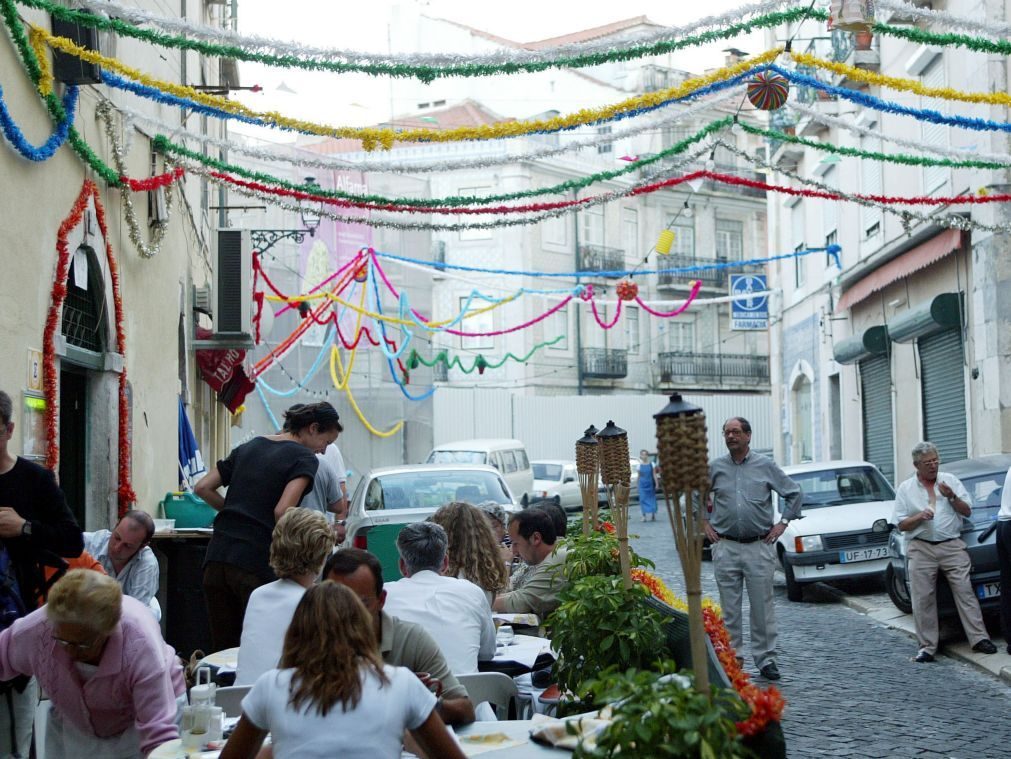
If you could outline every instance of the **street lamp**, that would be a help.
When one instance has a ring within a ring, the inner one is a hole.
[[[290,239],[297,243],[303,243],[306,233],[313,237],[322,220],[322,203],[317,202],[299,201],[299,208],[303,229],[293,230],[269,229],[250,229],[250,238],[256,251],[262,255],[282,239]],[[320,189],[315,177],[305,177],[305,183],[311,190]]]

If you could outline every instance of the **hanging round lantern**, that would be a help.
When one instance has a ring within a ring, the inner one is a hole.
[[[665,255],[669,254],[675,238],[675,232],[670,229],[665,229],[660,234],[655,245],[656,251],[660,254]]]
[[[354,277],[355,282],[360,283],[366,283],[368,275],[367,266],[363,263],[356,271]]]
[[[770,71],[763,71],[756,74],[749,82],[747,86],[747,96],[750,102],[758,109],[771,111],[779,109],[786,103],[789,93],[789,85],[787,79],[781,75]]]
[[[874,24],[874,0],[831,0],[829,10],[828,29],[855,32],[869,32]]]
[[[619,299],[623,301],[632,301],[638,296],[639,288],[635,282],[629,279],[625,279],[618,283],[616,287],[616,293]]]

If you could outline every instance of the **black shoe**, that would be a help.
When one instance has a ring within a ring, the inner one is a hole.
[[[972,648],[973,651],[984,654],[992,654],[997,653],[997,648],[991,640],[987,639],[983,639],[975,644]]]
[[[920,651],[914,659],[915,662],[920,663],[931,663],[935,662],[935,657],[931,654],[925,651]]]
[[[761,676],[770,681],[776,681],[781,679],[781,675],[775,662],[770,662],[761,668],[760,671]]]

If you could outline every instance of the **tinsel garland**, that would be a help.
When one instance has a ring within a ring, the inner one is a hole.
[[[681,153],[693,144],[719,130],[727,128],[734,122],[733,117],[728,116],[713,122],[673,145],[645,158],[634,161],[619,169],[598,172],[551,186],[515,192],[484,196],[450,196],[439,198],[420,198],[389,197],[380,195],[351,193],[338,190],[321,189],[304,183],[293,183],[270,174],[249,169],[216,159],[172,142],[165,136],[159,135],[154,138],[152,145],[156,151],[173,154],[197,161],[208,167],[286,189],[333,199],[344,199],[358,203],[378,204],[382,206],[457,206],[476,205],[513,200],[544,195],[558,195],[640,171],[645,167]]]
[[[681,121],[692,119],[700,113],[713,110],[730,101],[740,101],[744,92],[744,86],[732,88],[705,101],[694,102],[684,108],[603,134],[596,134],[586,139],[569,141],[556,146],[538,145],[525,151],[514,150],[511,145],[501,155],[441,160],[395,160],[393,156],[358,160],[321,156],[292,146],[285,150],[262,148],[183,131],[178,126],[149,116],[120,104],[116,107],[126,118],[150,125],[157,131],[169,132],[176,139],[187,139],[270,163],[287,163],[298,167],[334,171],[348,171],[406,173],[412,174],[448,171],[471,168],[483,168],[515,162],[531,161],[609,144],[646,132],[653,132]]]
[[[229,29],[196,24],[183,19],[166,17],[106,0],[79,0],[77,4],[94,12],[99,18],[81,18],[80,23],[109,29],[157,44],[165,44],[162,40],[146,36],[136,28],[146,23],[177,35],[194,38],[217,46],[226,45],[261,57],[248,59],[270,64],[270,57],[282,58],[284,67],[301,66],[304,61],[314,62],[312,68],[325,69],[324,62],[333,62],[339,65],[330,70],[360,72],[393,76],[413,76],[428,82],[439,76],[472,76],[523,71],[536,71],[558,66],[587,66],[667,53],[684,47],[730,37],[748,29],[774,26],[809,14],[808,8],[790,9],[772,18],[754,19],[748,24],[740,24],[742,18],[769,14],[788,4],[790,0],[764,0],[721,15],[702,18],[684,27],[668,27],[638,35],[617,45],[611,40],[598,40],[538,49],[499,50],[481,55],[468,55],[437,53],[379,54],[357,50],[321,48],[254,35],[242,35]],[[234,57],[217,47],[188,47],[212,56]],[[48,9],[54,6],[44,0],[22,0],[26,6]],[[55,6],[53,14],[76,19],[67,9]],[[686,42],[684,37],[700,36],[697,42]],[[126,20],[126,24],[108,17]]]
[[[809,8],[796,8],[764,15],[743,22],[736,20],[748,14],[747,8],[740,12],[697,22],[692,28],[720,27],[695,34],[671,29],[663,30],[664,39],[645,43],[637,39],[602,46],[598,43],[565,47],[573,52],[553,55],[551,49],[536,52],[536,60],[511,60],[492,63],[472,63],[470,58],[456,56],[457,62],[437,65],[410,62],[408,56],[396,56],[404,62],[385,61],[358,51],[317,51],[292,43],[274,43],[266,45],[254,38],[241,38],[230,44],[220,44],[217,40],[229,32],[220,28],[188,26],[200,39],[192,39],[179,34],[167,34],[133,25],[117,18],[79,12],[45,0],[18,0],[21,4],[48,11],[54,16],[86,26],[108,30],[166,48],[192,50],[211,57],[221,57],[263,64],[276,67],[341,73],[354,72],[403,78],[412,77],[428,83],[442,77],[472,77],[542,71],[551,68],[575,68],[661,55],[686,48],[710,43],[762,28],[770,28],[800,20],[811,15]],[[122,10],[145,16],[158,26],[163,26],[166,19],[108,2],[93,3],[108,13],[125,18]],[[686,35],[671,40],[672,32]],[[785,3],[761,3],[766,7]],[[432,58],[423,54],[409,58]],[[176,21],[176,27],[189,23]],[[597,49],[589,53],[587,47]]]
[[[259,113],[225,97],[210,95],[190,87],[156,79],[117,60],[88,49],[36,27],[39,33],[51,47],[125,76],[142,86],[157,89],[161,94],[185,98],[198,104],[218,109],[237,116],[258,120],[268,125],[320,136],[361,140],[364,149],[389,148],[396,142],[445,142],[463,140],[485,140],[541,132],[550,132],[573,129],[587,124],[610,120],[620,115],[689,96],[703,87],[739,76],[775,59],[781,51],[776,49],[702,76],[691,78],[679,85],[656,92],[635,96],[611,105],[551,118],[519,122],[501,122],[473,127],[458,127],[445,130],[337,127],[291,118],[275,112]],[[104,73],[102,79],[112,81]]]
[[[15,121],[7,106],[2,87],[0,87],[0,127],[9,143],[22,157],[34,162],[42,162],[48,160],[64,143],[68,138],[74,117],[78,98],[78,87],[69,85],[62,101],[63,117],[57,122],[56,129],[46,142],[37,147],[29,142]]]
[[[93,201],[100,233],[104,242],[114,306],[116,344],[117,352],[126,359],[126,343],[123,308],[117,262],[111,246],[104,209],[97,186],[90,180],[85,180],[70,213],[60,225],[57,237],[57,262],[49,309],[43,335],[43,385],[46,402],[45,418],[47,446],[46,466],[55,472],[59,464],[58,423],[58,375],[56,367],[55,337],[60,326],[63,304],[68,293],[67,286],[71,256],[68,241],[69,234],[81,224],[89,201]],[[117,499],[119,516],[123,516],[137,499],[131,485],[131,457],[130,412],[126,366],[119,374],[118,411],[118,430],[119,442]]]
[[[445,365],[447,369],[457,368],[465,374],[471,374],[476,370],[482,375],[486,369],[495,369],[499,368],[509,361],[525,364],[541,349],[552,346],[565,339],[567,335],[561,335],[551,340],[539,342],[533,345],[529,351],[521,356],[517,356],[511,352],[507,352],[502,358],[496,361],[489,360],[482,354],[478,354],[468,368],[457,354],[452,356],[446,351],[440,351],[431,359],[426,359],[413,349],[407,362],[408,369],[413,369],[421,365],[431,368],[440,363]]]
[[[1004,23],[992,23],[954,14],[944,11],[921,7],[897,0],[874,0],[879,8],[898,12],[905,17],[909,17],[934,25],[940,25],[960,29],[979,32],[996,37],[1006,37],[1011,36],[1011,25]]]
[[[151,258],[157,255],[169,227],[174,194],[166,183],[166,218],[154,221],[150,234],[150,240],[146,243],[142,235],[131,193],[127,188],[127,180],[121,184],[121,201],[127,225],[129,238],[143,258]],[[118,137],[113,119],[111,102],[103,100],[96,108],[96,113],[102,120],[106,135],[109,141],[114,162],[123,180],[126,180],[125,150]],[[182,177],[182,167],[178,167],[170,173],[174,176]],[[131,185],[129,189],[137,189]]]

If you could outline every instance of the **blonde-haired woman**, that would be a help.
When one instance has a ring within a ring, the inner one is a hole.
[[[147,606],[123,594],[117,580],[88,569],[70,570],[49,592],[48,605],[20,619],[0,634],[0,680],[9,680],[19,675],[36,676],[43,691],[49,695],[50,705],[44,749],[48,759],[89,756],[116,759],[146,755],[158,746],[178,737],[176,716],[180,698],[185,696],[183,673],[174,650],[164,642],[157,623]]]
[[[485,513],[477,507],[465,502],[452,502],[437,510],[431,519],[444,528],[448,537],[448,566],[445,574],[471,581],[484,591],[491,605],[496,595],[507,588],[509,579],[508,570],[502,561],[500,548]]]
[[[275,759],[341,757],[345,759],[398,759],[401,755],[403,734],[408,730],[427,756],[461,759],[464,755],[436,712],[436,698],[409,669],[383,665],[372,618],[356,594],[343,585],[327,581],[308,590],[299,603],[286,634],[279,668],[262,674],[242,703],[242,717],[221,754],[221,759],[250,759],[256,755],[269,731]]]
[[[251,594],[243,622],[236,677],[236,685],[252,685],[262,673],[277,666],[281,655],[285,633],[292,616],[305,591],[316,582],[324,564],[334,547],[334,534],[325,517],[319,512],[305,508],[295,508],[285,513],[273,530],[269,556],[270,566],[279,579],[258,588]]]

